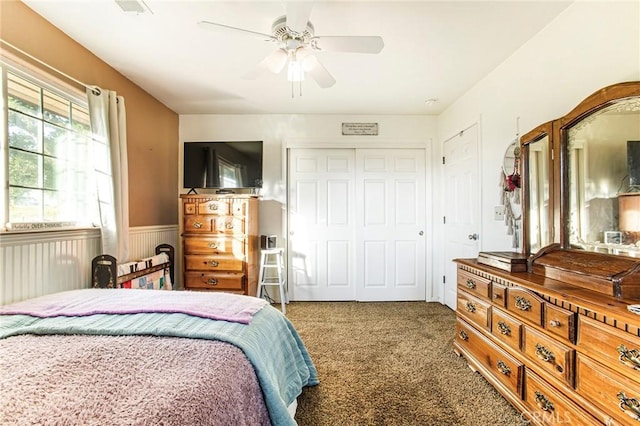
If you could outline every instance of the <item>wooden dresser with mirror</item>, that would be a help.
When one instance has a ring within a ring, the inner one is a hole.
[[[457,259],[457,322],[454,350],[465,357],[471,368],[480,373],[534,425],[640,425],[640,186],[640,153],[640,82],[626,82],[601,89],[583,101],[565,116],[537,127],[521,138],[523,248],[521,253],[481,253],[478,259]]]

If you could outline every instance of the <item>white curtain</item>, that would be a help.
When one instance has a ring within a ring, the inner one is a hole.
[[[128,173],[125,102],[123,96],[117,96],[116,92],[97,88],[87,88],[88,102],[92,132],[95,140],[94,151],[97,189],[100,212],[102,253],[111,255],[123,262],[128,260],[128,237],[129,225],[128,186]]]

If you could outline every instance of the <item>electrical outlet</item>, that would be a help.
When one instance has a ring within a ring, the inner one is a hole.
[[[495,206],[494,209],[494,219],[495,221],[499,221],[504,220],[505,212],[505,210],[504,206]]]

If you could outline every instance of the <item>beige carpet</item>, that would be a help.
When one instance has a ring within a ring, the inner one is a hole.
[[[296,419],[300,426],[371,425],[526,425],[519,414],[479,374],[471,371],[462,357],[456,356],[452,348],[455,318],[454,312],[439,303],[411,302],[359,303],[355,302],[291,302],[287,308],[287,315],[300,333],[318,369],[320,385],[305,389],[300,397]]]

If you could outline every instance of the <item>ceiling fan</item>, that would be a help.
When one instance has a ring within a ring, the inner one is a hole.
[[[320,62],[314,54],[316,52],[344,52],[378,54],[384,46],[383,38],[376,36],[315,36],[314,27],[309,20],[312,6],[312,2],[288,2],[286,9],[286,15],[276,19],[272,25],[271,34],[267,34],[208,21],[201,21],[197,24],[203,28],[211,30],[221,30],[259,37],[265,41],[274,43],[279,47],[244,76],[250,79],[256,78],[264,71],[270,71],[278,75],[288,65],[288,81],[303,81],[305,74],[311,76],[321,88],[327,88],[332,86],[337,82]]]

